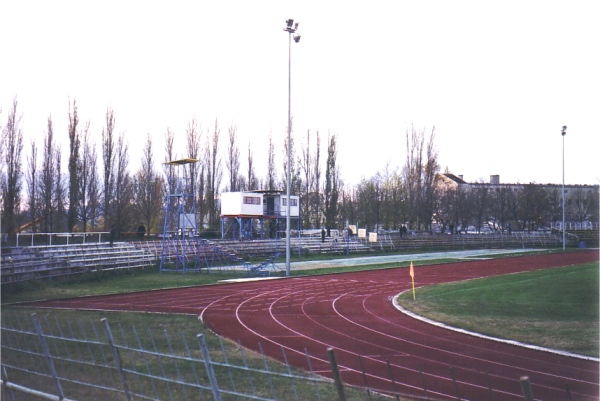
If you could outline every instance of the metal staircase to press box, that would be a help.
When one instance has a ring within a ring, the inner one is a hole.
[[[190,255],[196,255],[197,239],[196,201],[193,169],[197,159],[186,158],[184,159],[165,162],[169,169],[169,176],[168,188],[165,201],[165,212],[160,261],[160,271],[174,271],[183,272],[200,269],[200,260],[196,257]]]

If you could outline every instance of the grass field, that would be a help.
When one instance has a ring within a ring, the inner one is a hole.
[[[452,326],[496,337],[515,340],[526,343],[595,357],[599,357],[599,277],[598,263],[564,267],[432,286],[417,290],[417,299],[413,302],[412,293],[401,294],[399,301],[402,306],[418,314]]]

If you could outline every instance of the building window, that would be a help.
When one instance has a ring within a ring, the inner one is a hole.
[[[298,199],[294,198],[291,198],[290,206],[295,207],[299,206],[298,205]],[[282,198],[282,206],[287,206],[287,198]]]
[[[260,199],[260,197],[246,196],[244,196],[243,201],[244,204],[256,205],[260,205],[261,204]]]

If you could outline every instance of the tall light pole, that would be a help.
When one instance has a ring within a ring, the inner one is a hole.
[[[563,126],[561,131],[562,139],[562,236],[563,252],[566,248],[566,241],[565,220],[565,166],[564,145],[565,141],[564,141],[566,133],[567,126]]]
[[[290,206],[291,204],[290,192],[291,180],[291,45],[292,33],[295,42],[298,43],[300,39],[300,35],[296,34],[299,24],[297,21],[294,25],[294,19],[288,19],[286,22],[286,26],[283,30],[287,32],[289,37],[288,64],[288,116],[287,139],[287,150],[286,199],[286,276],[290,276],[290,258],[291,254],[290,249],[290,230],[291,220],[290,216],[291,210]]]

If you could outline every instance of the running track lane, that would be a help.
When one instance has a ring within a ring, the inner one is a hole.
[[[529,375],[536,400],[568,400],[567,387],[573,400],[599,400],[599,362],[533,350],[483,339],[432,326],[400,313],[392,306],[392,298],[401,291],[410,289],[410,278],[406,267],[374,271],[239,283],[84,298],[28,304],[38,306],[86,309],[142,311],[197,314],[215,332],[257,351],[259,342],[267,355],[280,360],[284,348],[290,364],[307,369],[306,352],[310,356],[312,369],[325,376],[331,376],[326,348],[334,348],[344,383],[386,390],[445,399],[496,400],[522,400],[519,377]],[[598,261],[597,250],[555,255],[531,256],[417,267],[414,272],[417,286],[589,262]]]

